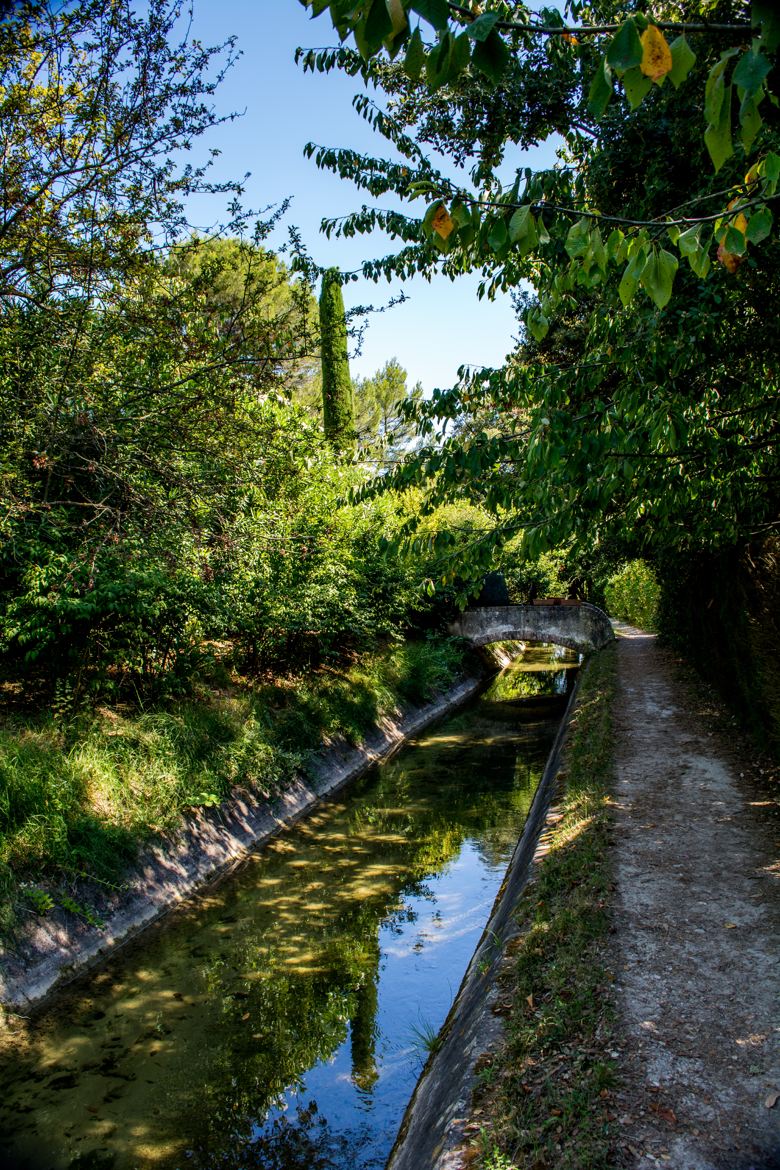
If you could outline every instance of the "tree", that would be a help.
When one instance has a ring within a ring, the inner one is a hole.
[[[359,446],[364,458],[375,455],[382,461],[397,459],[411,445],[414,427],[412,415],[415,406],[422,399],[422,387],[419,382],[409,391],[407,384],[407,374],[396,358],[390,358],[374,376],[356,381],[354,392],[356,411],[356,426]]]
[[[487,288],[505,284],[504,261],[533,253],[553,235],[566,244],[568,265],[559,257],[546,282],[535,276],[544,304],[528,315],[528,327],[543,336],[549,314],[572,283],[589,284],[595,256],[600,284],[619,270],[624,303],[641,287],[659,308],[668,302],[679,261],[662,240],[667,231],[672,247],[703,277],[707,271],[710,230],[714,226],[722,263],[738,264],[749,244],[756,245],[770,234],[780,172],[780,155],[761,150],[765,98],[774,95],[772,70],[780,35],[780,14],[762,0],[754,0],[748,15],[745,4],[659,4],[657,14],[635,13],[627,18],[612,2],[570,3],[563,15],[553,8],[538,13],[498,0],[477,7],[438,0],[375,0],[363,6],[300,0],[319,14],[327,8],[341,40],[353,35],[359,54],[341,50],[300,53],[305,68],[324,70],[340,67],[384,85],[389,69],[374,61],[385,48],[392,60],[404,49],[403,70],[419,93],[458,91],[481,97],[486,86],[514,90],[511,106],[521,106],[524,123],[529,97],[532,103],[530,123],[538,137],[556,130],[574,139],[578,162],[585,135],[606,115],[618,78],[624,103],[634,109],[668,82],[677,89],[686,84],[697,59],[686,36],[699,36],[708,71],[698,78],[698,103],[703,115],[704,142],[716,174],[728,163],[716,193],[709,182],[690,181],[684,206],[664,205],[654,217],[640,220],[619,213],[604,219],[604,210],[587,198],[580,170],[520,175],[507,190],[496,181],[495,163],[502,153],[501,127],[510,140],[531,140],[505,118],[489,127],[455,99],[460,125],[445,124],[433,134],[449,146],[464,124],[480,141],[480,164],[473,173],[477,191],[455,183],[433,168],[394,120],[363,97],[355,105],[412,162],[412,167],[362,160],[353,153],[310,147],[318,162],[350,176],[375,195],[389,189],[430,204],[422,221],[403,223],[403,217],[366,208],[342,226],[347,233],[382,225],[407,240],[426,239],[434,252],[453,257],[449,271],[485,263],[498,270]],[[436,42],[425,44],[421,28],[431,26]],[[411,257],[405,255],[394,267],[407,271]],[[734,113],[738,115],[739,140],[734,141]],[[540,69],[538,43],[547,45]],[[537,80],[541,71],[551,79],[546,87]],[[664,32],[680,33],[670,46]],[[609,224],[609,239],[602,239],[601,227]],[[432,255],[414,260],[430,265]],[[423,96],[414,113],[427,104]]]
[[[339,273],[337,269],[330,269],[324,272],[319,306],[320,317],[323,419],[325,435],[335,448],[347,456],[353,455],[355,447],[355,433],[352,383],[349,370],[346,321]]]
[[[139,15],[128,1],[86,0],[76,5],[22,4],[0,26],[0,119],[3,141],[3,212],[0,227],[0,300],[40,303],[71,290],[94,298],[114,279],[158,254],[188,231],[182,204],[189,195],[204,192],[238,195],[239,184],[209,182],[210,157],[198,165],[183,159],[194,141],[233,116],[217,116],[211,100],[220,79],[233,60],[233,40],[209,49],[180,31],[186,4],[152,0]]]
[[[319,374],[319,356],[316,341],[316,304],[309,286],[300,279],[294,279],[279,258],[256,243],[235,237],[211,238],[194,237],[170,251],[165,267],[174,279],[171,294],[187,292],[203,315],[201,323],[206,335],[201,339],[203,350],[212,366],[221,360],[225,367],[239,367],[244,376],[266,395],[275,384],[280,395],[302,400]]]
[[[354,105],[392,147],[394,157],[373,159],[312,144],[308,149],[317,164],[351,178],[374,202],[324,228],[347,235],[384,227],[402,244],[396,254],[364,263],[365,275],[480,271],[482,292],[512,291],[525,326],[518,349],[501,370],[463,371],[459,385],[420,404],[417,423],[426,443],[405,464],[369,491],[414,484],[424,489],[429,509],[455,498],[473,498],[493,514],[493,529],[468,550],[474,567],[490,568],[504,546],[532,562],[543,550],[564,546],[577,561],[647,556],[661,566],[663,629],[727,687],[738,677],[743,711],[761,710],[780,727],[767,676],[752,628],[759,619],[771,645],[780,633],[766,616],[777,585],[760,574],[777,571],[778,429],[776,414],[780,341],[773,327],[780,302],[780,253],[773,215],[780,177],[780,118],[777,111],[780,16],[775,5],[725,0],[663,4],[628,14],[611,0],[536,13],[494,0],[474,6],[407,0],[385,6],[391,31],[378,3],[359,7],[328,5],[340,37],[357,45],[300,54],[305,68],[339,68],[377,84],[389,99],[384,109],[361,93]],[[504,168],[513,144],[528,147],[554,133],[562,137],[558,165],[537,173],[523,169],[507,182]],[[436,169],[425,151],[429,143],[460,167],[472,160],[471,184]],[[386,192],[410,202],[409,215],[376,204]],[[416,199],[428,204],[424,215],[412,215]],[[722,648],[716,664],[706,647]],[[445,578],[459,572],[454,558]]]
[[[670,67],[653,80],[647,72],[669,9],[662,9],[655,24],[615,19],[616,6],[608,2],[570,8],[583,27],[570,32],[559,14],[545,13],[539,27],[519,7],[492,3],[477,19],[456,4],[395,5],[397,30],[374,41],[381,14],[330,9],[340,36],[354,32],[360,56],[345,48],[303,57],[306,67],[358,69],[389,91],[392,107],[383,112],[361,96],[355,104],[404,158],[407,165],[312,146],[318,164],[336,170],[372,193],[432,200],[422,221],[369,207],[326,228],[348,234],[385,225],[403,241],[400,253],[363,266],[368,274],[444,271],[449,277],[479,266],[487,295],[502,287],[520,295],[520,281],[532,281],[536,294],[525,303],[526,339],[505,370],[472,372],[457,388],[420,405],[420,429],[432,440],[394,481],[428,483],[435,501],[468,490],[495,511],[498,540],[522,530],[530,557],[573,537],[591,543],[608,529],[666,544],[722,543],[759,533],[774,520],[774,359],[772,342],[758,348],[751,333],[760,321],[757,288],[771,301],[776,279],[776,243],[766,235],[778,139],[774,106],[767,106],[763,122],[751,111],[772,81],[778,29],[775,17],[753,7],[761,36],[749,51],[722,48],[749,28],[743,5],[722,3],[703,17],[700,4],[675,6],[674,18],[696,42],[698,57],[676,44]],[[553,132],[565,135],[564,164],[540,175],[523,172],[505,189],[495,172],[509,141],[527,143]],[[715,95],[728,75],[742,99],[742,135],[727,158],[713,158],[713,135],[702,137],[696,118],[714,118]],[[458,162],[475,153],[476,195],[434,171],[413,131]],[[625,94],[594,106],[591,80],[605,64],[623,76]],[[408,22],[417,11],[437,30],[436,44],[427,47]],[[719,213],[745,174],[751,149],[758,160],[735,206]],[[383,38],[392,52],[406,44],[404,65],[374,60]],[[681,202],[692,223],[684,230],[665,212]],[[546,79],[542,85],[539,43],[545,45]],[[750,422],[750,443],[738,443],[746,420]],[[626,267],[618,283],[610,277],[616,263]],[[443,445],[436,438],[446,423],[450,437]],[[681,294],[669,303],[674,275]],[[747,207],[758,188],[764,204]],[[668,247],[690,260],[681,267]],[[751,237],[763,247],[746,253]]]
[[[152,0],[139,16],[125,0],[88,0],[78,5],[23,4],[0,28],[0,99],[4,153],[0,231],[0,496],[0,641],[7,661],[22,676],[47,660],[47,684],[68,675],[77,693],[90,679],[152,681],[187,662],[207,629],[225,629],[224,590],[214,583],[258,495],[271,500],[292,484],[318,438],[282,401],[311,368],[312,348],[307,322],[312,294],[261,248],[275,218],[257,223],[252,243],[193,239],[182,201],[195,192],[239,194],[237,184],[210,184],[207,171],[185,157],[197,136],[221,124],[210,99],[232,56],[232,41],[215,51],[181,34],[186,7]],[[246,218],[233,201],[231,222],[243,228]]]

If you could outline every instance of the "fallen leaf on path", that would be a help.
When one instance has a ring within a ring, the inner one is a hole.
[[[771,1109],[774,1108],[780,1098],[780,1091],[774,1090],[765,1098],[764,1104],[767,1109]]]
[[[653,1101],[650,1105],[651,1111],[671,1125],[677,1125],[677,1119],[673,1109],[664,1107]]]

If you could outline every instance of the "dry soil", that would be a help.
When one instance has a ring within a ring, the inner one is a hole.
[[[615,709],[616,769],[614,850],[616,890],[610,960],[615,975],[621,1079],[617,1116],[625,1164],[637,1170],[667,1165],[675,1170],[769,1170],[780,1166],[780,914],[776,831],[770,802],[754,782],[739,745],[716,728],[695,693],[681,683],[674,664],[653,637],[625,627],[620,636],[617,699]]]

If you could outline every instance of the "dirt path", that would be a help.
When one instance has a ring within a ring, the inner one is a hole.
[[[622,1037],[620,1061],[625,1088],[618,1100],[617,1116],[627,1165],[640,1170],[666,1165],[676,1170],[769,1170],[780,1166],[780,1084],[780,876],[770,817],[747,779],[742,779],[733,746],[721,738],[674,677],[673,665],[651,637],[626,628],[619,642],[618,695],[615,712],[616,757],[616,820],[613,848],[616,861],[617,893],[611,951]]]

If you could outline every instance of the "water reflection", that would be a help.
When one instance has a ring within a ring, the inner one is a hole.
[[[419,1038],[439,1029],[480,934],[545,762],[550,724],[516,725],[493,715],[501,703],[495,690],[490,697],[425,736],[350,789],[348,800],[325,804],[303,823],[270,844],[238,873],[60,999],[56,1009],[26,1024],[6,1045],[0,1075],[0,1143],[13,1170],[172,1168],[287,1170],[382,1167],[425,1054]],[[505,677],[501,685],[513,700],[523,687]],[[529,676],[542,678],[536,655]]]

